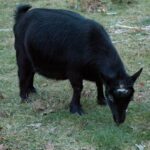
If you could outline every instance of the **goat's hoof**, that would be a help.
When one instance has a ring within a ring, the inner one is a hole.
[[[31,100],[28,98],[22,98],[21,101],[21,103],[31,103]]]
[[[105,99],[103,97],[102,99],[98,99],[97,102],[98,104],[102,106],[106,106],[107,104]]]
[[[81,106],[70,106],[70,111],[72,114],[79,113],[77,114],[81,115],[85,114]]]
[[[30,88],[28,92],[31,93],[37,93],[36,88],[32,87],[33,88]]]

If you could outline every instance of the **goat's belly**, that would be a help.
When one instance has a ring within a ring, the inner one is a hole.
[[[66,70],[65,68],[60,67],[56,66],[58,67],[50,66],[52,67],[34,67],[35,72],[37,72],[39,74],[44,76],[48,78],[59,80],[63,80],[67,79]]]

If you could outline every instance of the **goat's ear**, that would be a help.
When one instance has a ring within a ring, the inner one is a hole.
[[[134,83],[140,75],[143,69],[142,67],[141,69],[131,76],[131,79]]]

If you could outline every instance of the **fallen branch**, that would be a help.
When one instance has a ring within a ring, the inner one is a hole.
[[[131,29],[137,31],[143,31],[141,30],[145,31],[149,31],[150,33],[150,26],[140,27],[134,27],[123,25],[116,24],[116,27],[127,29]]]
[[[9,32],[13,30],[11,29],[8,28],[4,29],[0,29],[0,32]]]

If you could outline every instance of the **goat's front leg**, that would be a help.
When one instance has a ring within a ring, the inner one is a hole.
[[[100,105],[106,105],[106,103],[103,91],[103,82],[101,80],[96,82],[97,90],[97,103]]]
[[[82,107],[80,103],[81,92],[83,88],[82,80],[81,76],[77,73],[75,72],[71,72],[69,76],[69,79],[73,89],[73,95],[72,100],[70,104],[70,112],[73,113],[79,113],[77,114],[82,115],[84,113],[82,109]]]

